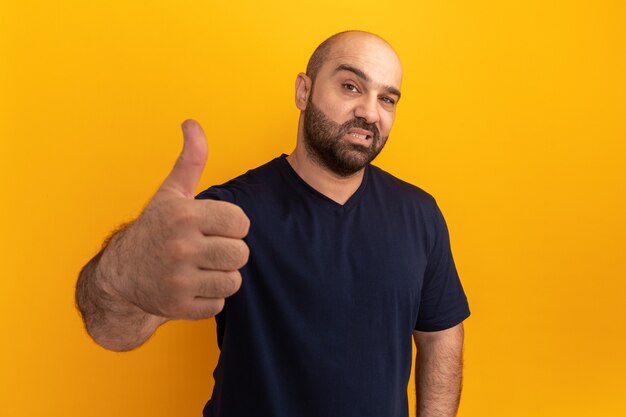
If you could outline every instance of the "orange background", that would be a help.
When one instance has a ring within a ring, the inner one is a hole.
[[[217,358],[213,321],[167,323],[143,348],[122,355],[102,350],[86,336],[72,302],[77,271],[97,251],[103,238],[118,224],[136,216],[169,171],[181,147],[180,122],[189,116],[201,121],[209,137],[210,159],[200,187],[222,182],[293,148],[298,113],[293,102],[294,80],[318,42],[333,33],[354,27],[381,34],[395,46],[405,65],[403,96],[390,141],[376,163],[402,178],[423,187],[437,197],[450,227],[454,253],[474,315],[466,322],[466,372],[460,417],[543,416],[626,416],[626,274],[625,261],[626,211],[626,3],[622,1],[359,1],[275,2],[145,1],[8,1],[0,5],[1,244],[0,315],[0,416],[198,416],[212,389],[211,373]]]

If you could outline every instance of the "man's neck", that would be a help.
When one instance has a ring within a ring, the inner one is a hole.
[[[322,194],[341,205],[345,204],[348,199],[354,194],[361,184],[364,173],[364,169],[360,170],[351,176],[345,177],[340,176],[311,160],[302,147],[298,147],[286,158],[296,173],[310,186]]]

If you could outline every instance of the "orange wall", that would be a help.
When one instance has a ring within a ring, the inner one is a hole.
[[[73,305],[73,288],[79,268],[94,254],[108,231],[138,213],[169,170],[181,146],[180,121],[197,117],[208,133],[211,156],[201,186],[220,182],[293,148],[297,114],[293,101],[293,81],[317,43],[329,34],[352,27],[377,32],[394,44],[404,61],[405,78],[396,127],[377,164],[434,193],[446,215],[452,235],[453,249],[474,314],[467,322],[465,389],[460,413],[461,417],[542,416],[626,416],[626,301],[625,237],[626,233],[626,7],[624,1],[357,1],[277,2],[145,1],[7,1],[0,6],[0,184],[3,192],[0,215],[2,274],[0,281],[0,416],[197,416],[212,387],[211,372],[217,357],[213,321],[168,323],[146,346],[125,355],[107,352],[88,340]]]

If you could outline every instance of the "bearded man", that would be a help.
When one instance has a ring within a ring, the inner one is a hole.
[[[304,73],[297,75],[295,101],[300,113],[295,150],[222,185],[209,188],[192,199],[206,159],[206,143],[200,126],[191,120],[183,123],[184,149],[173,170],[139,218],[110,239],[109,244],[84,267],[77,285],[77,302],[90,335],[102,346],[115,350],[129,350],[141,344],[167,320],[216,317],[220,357],[214,373],[214,392],[204,409],[204,417],[282,416],[401,417],[408,416],[407,386],[411,368],[412,339],[417,345],[416,374],[418,417],[455,416],[459,404],[462,369],[463,323],[470,311],[452,257],[446,224],[432,196],[370,164],[383,148],[389,136],[400,96],[402,69],[398,56],[386,41],[370,33],[349,30],[330,37],[315,50]]]

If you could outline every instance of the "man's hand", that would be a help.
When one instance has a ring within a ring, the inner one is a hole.
[[[194,121],[188,120],[183,125],[184,147],[173,169],[137,220],[131,224],[116,243],[118,247],[115,254],[118,273],[111,282],[112,289],[121,297],[148,313],[172,319],[198,319],[214,316],[223,308],[224,298],[236,292],[242,283],[238,269],[247,263],[248,249],[242,239],[247,233],[250,221],[238,206],[224,202],[208,200],[194,200],[195,190],[207,160],[207,144],[202,128]],[[102,262],[106,262],[108,256],[105,251]]]
[[[133,332],[145,333],[140,341],[121,342],[122,350],[140,344],[161,324],[170,319],[199,319],[214,316],[223,308],[225,298],[235,293],[241,285],[241,276],[238,270],[247,262],[249,251],[243,240],[249,230],[249,219],[239,207],[231,203],[209,200],[194,200],[194,193],[207,159],[207,143],[202,129],[196,121],[186,120],[182,126],[184,141],[183,149],[173,169],[139,217],[126,228],[112,237],[106,248],[83,269],[77,285],[77,301],[90,334],[101,344],[110,347],[109,340],[128,339]]]

